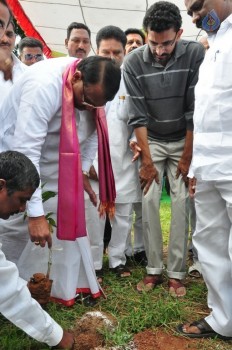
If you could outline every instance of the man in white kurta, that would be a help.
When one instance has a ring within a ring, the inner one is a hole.
[[[132,163],[132,153],[129,146],[129,142],[133,132],[133,129],[127,125],[128,119],[126,104],[126,91],[122,79],[119,90],[113,101],[107,103],[106,108],[107,121],[109,131],[110,149],[113,169],[115,178],[116,188],[116,213],[115,218],[111,221],[112,225],[112,230],[111,239],[108,246],[109,264],[110,267],[114,268],[121,264],[125,266],[126,262],[125,252],[128,234],[129,234],[132,226],[132,207],[133,203],[141,202],[141,192],[138,174],[138,163]]]
[[[214,338],[217,332],[221,336],[232,337],[232,102],[232,43],[231,39],[232,33],[232,1],[216,0],[206,1],[202,4],[200,13],[194,6],[194,1],[186,0],[185,4],[189,13],[193,18],[194,23],[201,23],[203,29],[209,32],[208,42],[210,47],[200,68],[199,81],[195,90],[194,134],[193,157],[189,176],[196,178],[196,185],[192,180],[190,194],[195,192],[196,216],[197,214],[196,230],[193,236],[193,243],[197,250],[202,269],[202,273],[208,289],[208,305],[212,312],[202,320],[191,324],[185,324],[178,327],[179,332],[190,337],[202,337],[209,333]]]
[[[120,87],[113,101],[108,102],[105,108],[107,119],[111,159],[115,179],[116,191],[116,206],[115,215],[111,222],[112,227],[111,238],[108,247],[109,267],[113,269],[116,273],[119,267],[118,275],[124,277],[130,274],[128,270],[124,272],[126,261],[125,250],[126,248],[127,238],[132,226],[132,204],[141,201],[141,192],[139,183],[137,163],[132,163],[132,153],[129,147],[129,141],[132,135],[133,129],[127,125],[128,119],[126,104],[126,91],[121,79]],[[99,31],[96,39],[97,43],[97,55],[107,57],[115,60],[119,66],[122,64],[125,52],[126,37],[124,33],[120,28],[113,26],[106,26]],[[103,220],[98,218],[98,214],[87,198],[86,205],[87,228],[90,236],[92,251],[96,270],[100,270],[102,266],[104,225]],[[92,185],[96,188],[98,183],[91,181]]]
[[[27,155],[35,164],[41,175],[41,183],[45,185],[44,190],[57,192],[58,178],[58,165],[62,96],[62,75],[67,66],[75,59],[72,58],[60,58],[39,62],[30,69],[13,87],[2,107],[0,116],[3,133],[0,138],[2,149],[16,149]],[[55,229],[52,236],[53,242],[52,253],[53,257],[51,273],[53,283],[51,296],[67,305],[72,305],[75,300],[76,293],[91,291],[95,297],[100,295],[99,288],[95,276],[88,239],[86,236],[74,241],[57,241]],[[48,248],[36,247],[30,240],[21,255],[22,246],[13,252],[11,248],[13,241],[17,248],[17,241],[21,239],[25,242],[28,237],[27,223],[22,220],[16,228],[13,221],[8,220],[6,228],[1,228],[1,238],[3,245],[3,249],[8,259],[16,261],[22,278],[28,280],[35,272],[42,272],[46,273],[48,261]],[[82,118],[82,124],[79,129],[79,140],[82,152],[82,171],[88,171],[96,152],[97,144],[97,139],[94,120],[91,112],[83,111],[87,118]],[[41,198],[41,190],[36,191],[28,205],[27,212],[29,219],[38,218],[49,212],[53,212],[53,217],[56,221],[57,203],[57,196],[50,199],[43,205]],[[76,110],[77,125],[80,119],[80,112]],[[11,236],[11,229],[16,232]],[[68,192],[70,184],[66,184]]]
[[[111,239],[108,247],[109,267],[114,268],[120,265],[126,265],[126,258],[125,254],[127,238],[132,226],[132,204],[141,201],[141,193],[138,175],[138,163],[132,163],[132,153],[129,147],[129,142],[133,132],[132,128],[127,125],[128,118],[126,106],[126,93],[125,88],[121,80],[120,88],[113,101],[108,102],[105,109],[106,113],[109,136],[110,150],[112,165],[115,179],[116,191],[116,196],[115,217],[111,220],[112,228]],[[86,195],[85,197],[87,229],[90,236],[91,248],[94,260],[96,270],[102,269],[103,249],[103,241],[105,222],[99,215],[96,209],[90,202]],[[98,182],[92,180],[91,184],[96,193],[98,193]],[[96,163],[94,160],[95,170],[97,171]]]

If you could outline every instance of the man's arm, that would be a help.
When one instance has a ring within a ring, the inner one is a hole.
[[[37,80],[28,82],[22,88],[22,94],[20,100],[20,104],[17,113],[17,119],[15,125],[15,131],[12,140],[12,149],[22,152],[31,159],[40,174],[40,168],[39,166],[42,148],[44,144],[47,135],[49,122],[57,111],[57,98],[59,91],[52,85],[49,89]],[[45,218],[41,195],[41,188],[38,188],[27,205],[27,213],[29,222],[28,227],[32,242],[38,241],[43,248],[47,241],[50,248],[51,244],[51,236],[48,224]]]
[[[159,182],[159,175],[157,169],[156,169],[152,160],[148,143],[147,138],[147,131],[146,127],[140,127],[135,129],[135,133],[137,140],[139,146],[141,150],[141,164],[139,172],[141,187],[145,195],[148,192],[149,188],[153,181],[154,179],[158,184]]]
[[[187,130],[186,135],[184,148],[183,153],[178,164],[177,168],[176,177],[180,177],[178,176],[182,175],[183,179],[187,186],[188,182],[188,176],[187,178],[188,173],[192,158],[193,142],[193,131]]]
[[[135,134],[137,141],[138,146],[141,150],[141,164],[139,172],[141,187],[143,191],[145,195],[154,179],[159,184],[159,178],[157,170],[153,164],[148,143],[147,134],[147,111],[144,94],[140,85],[134,74],[131,70],[130,62],[125,61],[123,68],[123,77],[126,89],[129,95],[127,99],[127,103],[129,120],[128,124],[134,127]]]

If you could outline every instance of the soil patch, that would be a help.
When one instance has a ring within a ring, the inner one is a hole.
[[[165,331],[159,329],[157,330],[146,330],[135,335],[134,340],[135,346],[137,350],[198,350],[201,348],[199,343],[203,340],[188,339],[181,337],[175,336]]]

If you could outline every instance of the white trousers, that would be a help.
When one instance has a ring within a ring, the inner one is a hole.
[[[131,256],[134,254],[145,250],[144,245],[143,235],[142,218],[142,203],[140,202],[135,202],[137,203],[133,203],[132,207],[135,215],[133,228],[134,226],[134,237],[133,242],[132,244],[131,230],[130,230],[127,241],[126,250],[126,254],[127,256]]]
[[[111,239],[108,246],[109,266],[111,269],[121,264],[124,265],[126,264],[126,259],[125,252],[128,235],[131,229],[132,223],[132,203],[116,203],[116,207],[115,216],[113,220],[111,220],[112,230],[111,235]]]
[[[101,218],[99,217],[99,213],[96,207],[94,207],[90,200],[86,196],[85,203],[85,208],[86,224],[89,237],[90,241],[91,250],[94,263],[95,270],[100,270],[102,269],[103,259],[103,250],[104,248],[103,241],[105,225],[105,218]]]
[[[190,240],[191,238],[188,249],[191,249],[193,254],[193,261],[196,262],[198,261],[198,256],[197,251],[194,245],[193,244],[192,238],[194,231],[195,233],[196,223],[196,216],[195,203],[195,199],[193,198],[189,198],[189,217],[190,235]]]
[[[111,223],[112,226],[111,239],[108,246],[109,268],[113,268],[121,264],[125,265],[126,261],[125,252],[126,244],[129,232],[130,232],[132,223],[132,204],[130,203],[122,204],[116,203],[115,210],[115,216]],[[99,214],[96,208],[90,203],[89,199],[85,199],[86,216],[87,228],[90,241],[92,254],[94,262],[94,266],[96,270],[102,269],[103,253],[103,240],[104,234],[105,220],[99,219]]]
[[[196,230],[193,236],[193,243],[197,250],[200,263],[202,267],[202,273],[208,289],[208,306],[213,310],[206,320],[210,326],[218,333],[225,336],[232,336],[232,182],[226,181],[203,181],[197,180],[197,184],[195,198],[195,203],[197,219],[196,224]]]

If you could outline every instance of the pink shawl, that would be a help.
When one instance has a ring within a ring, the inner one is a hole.
[[[76,121],[73,97],[73,92],[71,79],[76,70],[77,63],[81,60],[76,60],[68,66],[63,76],[62,99],[62,116],[60,134],[59,159],[58,197],[57,226],[57,238],[63,240],[75,240],[76,238],[86,236],[83,178],[81,157],[76,125]],[[95,110],[97,132],[98,136],[99,181],[100,191],[100,204],[99,206],[100,216],[108,212],[111,217],[114,213],[114,203],[116,195],[114,179],[111,162],[109,149],[108,134],[105,112],[104,108]]]

